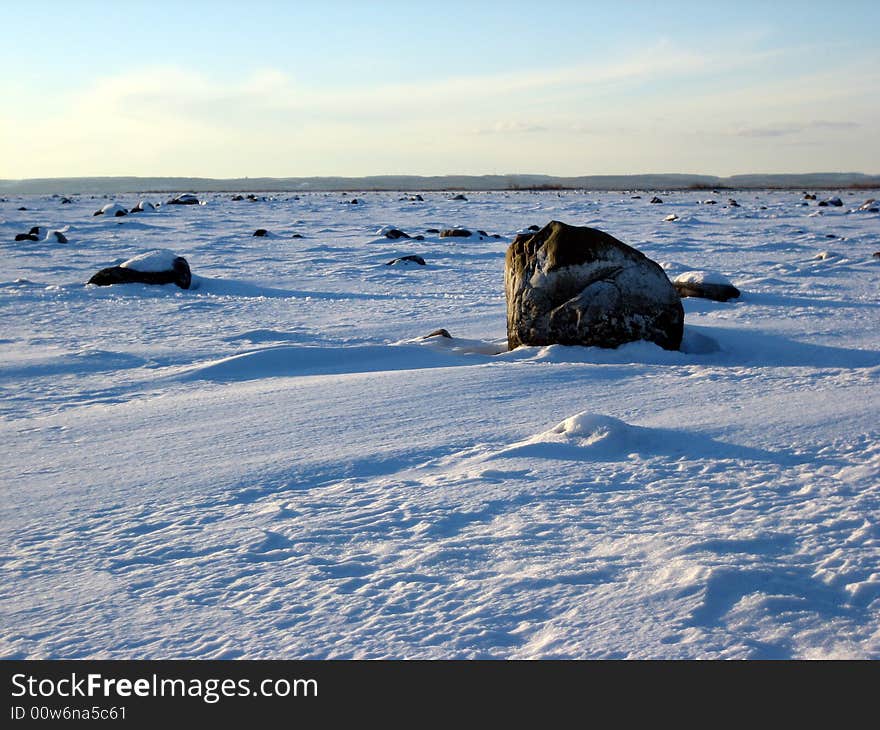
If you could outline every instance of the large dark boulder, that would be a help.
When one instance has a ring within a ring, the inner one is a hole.
[[[643,254],[600,230],[552,221],[537,233],[518,235],[507,250],[505,266],[508,348],[513,349],[520,345],[578,345],[614,348],[627,342],[644,339],[670,350],[678,349],[682,340],[684,313],[680,299],[662,268]]]
[[[101,286],[131,283],[138,283],[154,285],[175,284],[184,290],[191,286],[191,272],[187,260],[166,250],[157,250],[131,259],[118,266],[103,269],[92,276],[88,283]]]

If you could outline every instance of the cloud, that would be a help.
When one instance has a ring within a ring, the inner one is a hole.
[[[860,128],[861,124],[851,121],[837,121],[816,120],[805,123],[790,123],[771,126],[742,128],[735,132],[736,136],[759,138],[766,138],[779,137],[799,134],[809,130],[848,131]]]
[[[475,130],[476,134],[484,135],[495,134],[522,134],[547,132],[551,129],[545,125],[535,124],[519,121],[499,121],[487,127],[482,127]]]

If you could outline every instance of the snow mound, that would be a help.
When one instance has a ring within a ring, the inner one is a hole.
[[[120,264],[120,268],[129,268],[136,271],[147,272],[156,272],[169,271],[174,269],[174,260],[180,257],[169,249],[156,249],[144,253],[130,259]]]
[[[460,356],[466,352],[457,353],[432,348],[418,347],[408,342],[394,345],[369,345],[328,347],[306,346],[278,346],[252,351],[197,365],[177,375],[174,379],[189,381],[204,380],[219,382],[245,381],[277,377],[295,377],[325,375],[347,375],[461,366],[482,364],[485,360],[478,358],[465,359]]]
[[[495,453],[491,458],[536,458],[578,461],[599,461],[603,462],[624,461],[632,455],[651,455],[665,451],[664,441],[673,436],[672,432],[656,429],[634,426],[616,418],[587,411],[583,411],[567,418],[550,429]]]
[[[551,429],[549,433],[562,435],[570,439],[578,439],[582,445],[589,446],[603,442],[607,444],[614,443],[623,444],[634,429],[622,420],[608,416],[585,411],[569,417]]]

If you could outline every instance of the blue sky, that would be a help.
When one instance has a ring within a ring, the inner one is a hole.
[[[880,21],[877,3],[576,2],[564,0],[485,2],[202,2],[3,2],[0,13],[6,32],[0,60],[0,178],[99,175],[269,176],[536,172],[561,175],[660,172],[714,173],[838,171],[880,172]]]

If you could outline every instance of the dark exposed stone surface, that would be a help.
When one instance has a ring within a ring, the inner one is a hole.
[[[430,229],[426,229],[426,233],[432,234],[436,234],[440,233],[440,230],[435,228],[428,228]]]
[[[39,237],[35,234],[31,233],[22,233],[15,236],[15,241],[23,241],[27,240],[32,241],[38,241]]]
[[[451,237],[469,237],[473,235],[471,231],[467,229],[456,228],[452,229],[446,229],[442,230],[439,234],[440,238]]]
[[[252,235],[252,236],[259,237],[265,237],[268,233],[269,232],[265,229],[259,228],[261,229],[256,229]]]
[[[705,282],[684,282],[676,281],[672,284],[681,298],[690,297],[702,298],[722,302],[737,298],[741,295],[740,290],[731,284],[725,284]]]
[[[296,233],[292,235],[291,238],[296,239],[301,239],[304,237],[301,235],[302,234]]]
[[[411,238],[411,236],[403,231],[395,228],[393,228],[385,232],[385,237],[394,240],[402,238]]]
[[[60,231],[53,231],[52,233],[58,243],[67,243],[69,242],[66,236]]]
[[[540,230],[540,227],[536,225],[531,225],[526,229],[528,230],[536,232]]]
[[[440,337],[452,339],[452,337],[448,331],[443,328],[435,330],[428,334],[420,338],[423,339],[428,339],[432,337]]]
[[[741,207],[735,199],[730,198],[729,200],[728,198],[728,206],[733,207]]]
[[[399,257],[387,262],[386,265],[393,265],[399,262],[412,262],[422,266],[427,265],[425,261],[421,256],[415,255],[408,255]]]
[[[111,267],[103,269],[92,276],[88,283],[100,286],[105,286],[129,283],[140,283],[154,285],[175,284],[183,289],[189,289],[191,282],[191,272],[187,261],[182,257],[176,257],[173,262],[173,269],[159,272],[140,271],[120,266]]]
[[[467,201],[468,199],[465,195],[461,194],[455,194],[451,199],[451,200],[458,201]]]
[[[645,339],[671,350],[678,349],[682,340],[684,314],[680,299],[662,268],[643,254],[600,230],[552,221],[537,233],[518,235],[507,249],[505,271],[509,349],[524,345],[581,345],[613,348],[630,341]]]
[[[659,204],[664,203],[662,199],[656,196],[654,196],[650,201],[650,203],[655,204]]]

